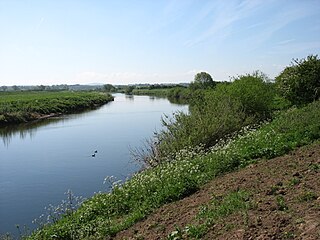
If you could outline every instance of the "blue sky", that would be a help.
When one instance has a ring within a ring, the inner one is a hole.
[[[284,67],[289,65],[293,58],[303,58],[310,54],[320,54],[320,0],[250,0],[246,1],[234,0],[177,0],[173,1],[157,0],[85,0],[0,0],[0,85],[40,85],[86,83],[109,83],[113,84],[187,82],[192,81],[195,74],[200,71],[209,72],[215,80],[229,80],[229,77],[260,70],[273,79]]]

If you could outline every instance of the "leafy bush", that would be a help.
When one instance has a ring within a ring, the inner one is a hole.
[[[164,130],[157,135],[158,141],[158,149],[156,158],[166,157],[170,156],[181,149],[201,145],[207,148],[214,145],[221,139],[239,130],[244,126],[257,123],[270,117],[274,96],[274,92],[268,83],[265,82],[266,76],[259,72],[240,76],[231,84],[218,84],[214,90],[200,90],[192,91],[190,102],[189,114],[182,113],[176,114],[174,119],[163,119]],[[162,161],[157,158],[156,162]]]
[[[164,130],[160,132],[157,136],[159,144],[158,147],[159,152],[158,157],[167,157],[186,147],[194,147],[202,144],[207,148],[213,145],[221,138],[241,128],[244,122],[245,116],[240,103],[236,100],[224,95],[224,92],[210,91],[206,92],[202,92],[201,96],[193,99],[193,103],[190,107],[190,114],[182,113],[175,114],[174,119],[163,118],[163,122]]]
[[[297,59],[293,61],[291,66],[285,68],[276,79],[276,84],[279,91],[282,96],[289,100],[294,104],[298,105],[308,103],[313,101],[319,99],[320,95],[320,60],[317,55],[311,55],[304,59],[299,60]]]
[[[228,86],[230,95],[234,98],[238,100],[241,104],[247,116],[252,116],[257,117],[260,119],[264,119],[270,117],[272,105],[274,97],[274,92],[271,86],[267,83],[268,79],[263,73],[257,71],[252,74],[242,75],[234,79],[234,82]]]

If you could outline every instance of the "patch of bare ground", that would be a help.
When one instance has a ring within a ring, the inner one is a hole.
[[[296,239],[314,240],[320,239],[320,144],[318,142],[311,145],[303,147],[284,156],[268,160],[262,160],[245,168],[214,179],[194,194],[179,201],[168,204],[158,209],[145,219],[126,230],[118,233],[115,239],[167,239],[168,235],[178,228],[184,230],[186,226],[197,225],[200,221],[198,215],[200,207],[211,202],[212,196],[224,196],[231,192],[242,190],[249,193],[250,208],[244,212],[234,213],[216,221],[208,227],[206,234],[199,239]],[[190,237],[185,233],[175,239],[190,239]]]

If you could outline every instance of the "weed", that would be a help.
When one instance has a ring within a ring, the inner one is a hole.
[[[241,211],[245,212],[249,209],[250,205],[249,198],[249,193],[242,191],[232,192],[225,196],[213,196],[210,204],[201,206],[198,214],[198,218],[204,223],[196,225],[190,225],[186,227],[186,232],[189,237],[197,238],[201,238],[205,234],[209,227],[213,225],[216,221],[234,213]],[[225,228],[233,228],[233,225],[226,225]],[[248,215],[245,213],[244,218]]]
[[[288,209],[288,207],[286,203],[285,204],[285,200],[283,196],[277,196],[276,199],[277,204],[278,208],[278,210],[283,211],[289,210]]]
[[[168,235],[167,240],[179,240],[183,239],[183,233],[180,227],[176,227],[174,231],[173,231]]]
[[[202,235],[203,237],[207,231],[208,226],[205,224],[202,224],[198,225],[189,225],[185,227],[184,231],[187,236],[192,238],[201,239]]]
[[[291,185],[289,186],[294,186],[299,184],[301,181],[299,178],[295,178],[295,177],[291,179],[289,183]]]
[[[312,201],[313,200],[317,199],[317,197],[316,193],[312,192],[313,191],[310,191],[306,192],[299,196],[299,200],[302,202]]]
[[[294,239],[296,236],[293,232],[283,232],[283,239]]]
[[[309,165],[309,169],[315,171],[316,172],[320,171],[320,164],[318,163],[313,163]]]

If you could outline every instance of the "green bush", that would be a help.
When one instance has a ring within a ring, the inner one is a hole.
[[[319,99],[320,95],[320,60],[317,55],[310,55],[305,59],[297,60],[299,59],[294,60],[291,66],[285,68],[276,78],[276,82],[277,88],[282,96],[289,100],[294,104],[298,105],[308,103],[313,101]]]
[[[239,130],[244,126],[257,123],[270,117],[271,113],[274,96],[274,91],[266,81],[266,77],[261,72],[254,72],[256,73],[240,76],[231,84],[218,84],[214,90],[198,90],[192,91],[189,110],[189,114],[182,113],[176,114],[174,119],[164,119],[163,122],[165,129],[157,135],[159,144],[156,158],[167,157],[184,148],[202,145],[206,148],[214,145],[221,139]]]
[[[228,97],[221,91],[202,91],[200,96],[196,98],[193,98],[193,103],[190,107],[190,114],[180,113],[175,115],[174,119],[163,118],[163,125],[166,128],[157,135],[159,144],[158,147],[158,157],[166,156],[166,158],[183,148],[190,147],[194,147],[199,145],[203,145],[207,148],[215,144],[218,140],[242,127],[244,122],[245,116],[240,103],[235,99]]]
[[[238,100],[241,104],[246,115],[256,117],[260,119],[264,119],[270,117],[272,105],[274,97],[274,92],[270,84],[267,83],[267,77],[262,73],[257,71],[252,74],[242,75],[234,79],[234,82],[228,86],[230,96]]]

